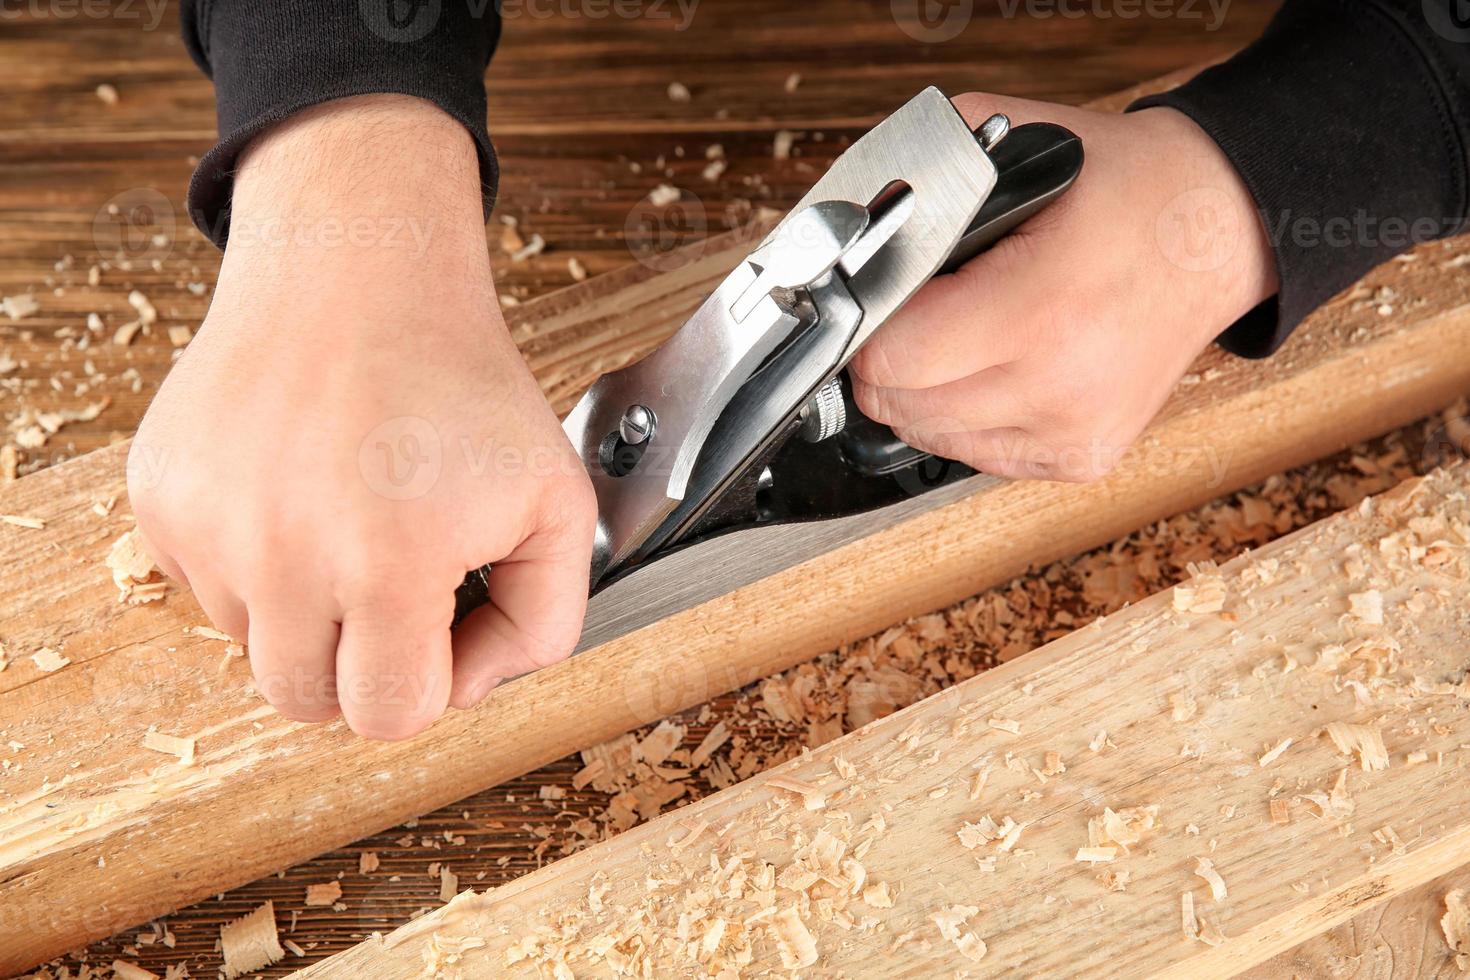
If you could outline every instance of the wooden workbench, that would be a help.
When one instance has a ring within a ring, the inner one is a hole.
[[[888,2],[783,4],[771,2],[701,6],[688,32],[668,23],[524,18],[512,24],[491,75],[491,120],[506,175],[500,207],[552,243],[546,254],[516,266],[494,255],[503,291],[530,297],[572,281],[566,260],[575,256],[594,275],[635,261],[622,232],[631,209],[662,178],[654,165],[662,156],[679,183],[696,189],[712,232],[744,202],[789,206],[847,136],[859,132],[922,84],[935,82],[952,92],[978,88],[1074,103],[1227,51],[1259,32],[1272,5],[1233,9],[1218,32],[1179,20],[989,20],[946,44],[923,46],[895,29]],[[0,323],[0,347],[29,363],[11,376],[27,379],[26,391],[0,393],[7,420],[25,405],[74,407],[107,395],[112,402],[94,421],[73,423],[22,466],[48,463],[130,433],[174,353],[161,331],[124,349],[77,350],[53,332],[77,327],[95,310],[113,327],[122,319],[129,287],[147,291],[167,321],[196,326],[208,299],[187,289],[189,283],[212,283],[217,256],[183,221],[181,195],[193,155],[208,147],[214,128],[209,89],[185,57],[171,9],[154,31],[142,19],[34,18],[7,20],[0,47],[8,94],[0,113],[0,295],[37,289],[43,311],[20,324]],[[539,786],[567,787],[582,761],[571,759],[393,831],[167,918],[175,949],[156,942],[127,957],[161,972],[167,963],[189,962],[197,976],[209,973],[218,924],[271,898],[314,957],[436,904],[440,881],[425,873],[429,862],[448,862],[476,888],[507,880],[581,842],[581,821],[605,808],[608,794],[585,787],[550,805],[539,799]],[[147,248],[133,270],[109,270],[98,289],[82,285],[97,251],[95,226],[108,201],[154,187],[175,209],[177,233],[153,270]],[[1345,484],[1381,483],[1420,465],[1418,429],[1376,446],[1376,458],[1408,442],[1401,459],[1366,477],[1345,457],[1298,476],[1301,504],[1284,509],[1283,526],[1251,529],[1243,540],[1261,540],[1352,500]],[[689,747],[726,715],[767,763],[826,733],[764,713],[759,693],[690,713]],[[1107,562],[1096,555],[1040,571],[999,595],[1040,595],[1081,622],[1132,597],[1132,590],[1101,596],[1084,587]],[[1159,586],[1202,550],[1225,557],[1243,538],[1202,535],[1203,544],[1156,539],[1169,552],[1150,588]],[[304,886],[344,873],[345,912],[303,906]],[[65,370],[80,378],[87,358],[108,377],[83,398],[55,392],[48,381]],[[1000,651],[979,632],[954,635],[956,654],[971,670],[993,662]],[[771,138],[781,129],[825,136],[798,141],[800,155],[779,165],[770,159]],[[722,143],[731,165],[717,184],[703,182],[704,147]],[[1047,637],[1042,616],[1006,640],[1009,654]],[[131,934],[91,949],[90,960],[106,964],[137,938]],[[371,876],[357,876],[358,854],[378,852],[383,867]],[[102,81],[117,86],[122,100],[107,108],[92,93]],[[690,87],[691,103],[671,103],[665,91],[674,80]],[[1203,528],[1221,515],[1219,506],[1189,518]],[[784,82],[797,71],[803,82],[788,94]],[[54,268],[69,253],[73,266]]]

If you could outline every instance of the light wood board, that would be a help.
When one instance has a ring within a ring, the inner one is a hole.
[[[1470,536],[1470,465],[1460,463],[1195,577],[1187,583],[704,800],[486,894],[467,893],[409,925],[301,972],[301,976],[410,977],[435,965],[462,976],[548,975],[560,966],[580,975],[670,975],[739,967],[731,976],[800,969],[808,976],[888,977],[956,975],[1230,976],[1470,859]],[[1093,819],[1109,809],[1157,807],[1154,817],[1105,864],[1077,861]],[[1371,752],[1346,751],[1323,729],[1333,724],[1362,725],[1383,739],[1381,769]],[[1014,840],[966,836],[986,816],[1021,827]],[[1185,933],[1181,902],[1188,893],[1193,903],[1207,942]],[[1220,890],[1195,873],[1201,857],[1213,862]],[[1284,824],[1272,818],[1271,799],[1285,807]],[[1101,879],[1126,872],[1121,891]],[[783,914],[799,921],[794,931],[776,925]]]

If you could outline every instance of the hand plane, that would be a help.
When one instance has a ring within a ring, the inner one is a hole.
[[[599,511],[590,582],[591,601],[579,649],[584,649],[956,498],[953,488],[980,477],[967,467],[914,450],[855,409],[844,369],[863,343],[932,277],[953,271],[1064,193],[1081,171],[1081,140],[1061,127],[1040,122],[1011,128],[1006,116],[994,115],[972,132],[944,94],[931,86],[852,144],[779,225],[739,264],[671,338],[645,358],[596,381],[565,420],[564,429],[592,479]],[[470,574],[457,595],[460,616],[487,599],[486,568]]]

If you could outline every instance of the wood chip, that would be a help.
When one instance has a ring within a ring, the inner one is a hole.
[[[377,853],[373,851],[365,851],[360,854],[359,859],[359,873],[365,875],[377,871],[380,866],[380,860]]]
[[[196,740],[192,738],[185,738],[168,735],[150,729],[145,735],[143,741],[143,746],[150,750],[177,756],[181,764],[185,766],[192,765],[195,759]]]
[[[43,647],[30,656],[37,668],[43,672],[50,673],[61,669],[71,663],[69,659],[50,647]]]
[[[1119,848],[1111,846],[1089,846],[1078,849],[1074,860],[1079,862],[1098,863],[1107,863],[1116,859]]]
[[[788,94],[796,92],[802,81],[802,74],[793,72],[785,79],[784,88]]]
[[[1388,768],[1390,763],[1389,756],[1384,744],[1381,731],[1377,726],[1339,722],[1331,722],[1325,728],[1325,732],[1332,740],[1338,751],[1346,755],[1357,754],[1363,771],[1380,771]]]
[[[261,970],[281,960],[286,955],[279,942],[272,901],[266,903],[243,917],[220,927],[220,940],[223,957],[223,970],[226,980]]]
[[[647,195],[647,199],[653,207],[664,207],[672,204],[680,200],[682,196],[682,190],[665,183],[657,186]]]
[[[117,105],[120,99],[119,93],[115,86],[108,83],[102,83],[97,85],[94,91],[97,98],[106,105],[111,106]]]
[[[783,966],[787,969],[796,969],[813,965],[817,962],[818,952],[815,938],[807,928],[795,906],[789,906],[776,913],[772,919],[771,926]]]
[[[1213,900],[1217,902],[1225,900],[1228,894],[1225,882],[1214,866],[1212,861],[1208,858],[1200,857],[1197,862],[1194,874],[1206,881],[1210,888]]]
[[[510,260],[514,263],[520,263],[545,251],[547,244],[542,236],[538,234],[533,234],[530,241],[510,255]]]
[[[182,348],[188,345],[193,336],[191,328],[185,325],[172,325],[168,327],[167,333],[169,340],[172,346],[176,348]]]
[[[1270,818],[1275,825],[1286,825],[1291,822],[1288,801],[1283,798],[1274,798],[1269,801]]]
[[[797,135],[791,131],[782,129],[775,134],[773,142],[773,158],[777,160],[785,160],[790,158],[792,149]]]
[[[440,881],[439,899],[441,903],[448,903],[455,897],[458,891],[458,877],[446,866],[442,866],[439,873]]]
[[[114,960],[111,965],[114,980],[161,980],[160,976],[131,962],[120,960]]]
[[[988,719],[987,723],[990,728],[1007,732],[1014,735],[1019,734],[1021,730],[1021,724],[1017,721],[996,717],[992,717]]]
[[[1292,737],[1287,737],[1259,757],[1258,762],[1259,767],[1263,768],[1275,761],[1290,747],[1293,742]]]
[[[796,794],[802,798],[805,808],[812,811],[819,810],[825,807],[827,793],[822,787],[789,777],[781,776],[771,776],[766,779],[766,785],[774,789],[787,791]]]
[[[1197,939],[1199,934],[1199,924],[1196,916],[1192,892],[1183,892],[1181,896],[1181,924],[1184,937],[1191,941]]]
[[[34,296],[30,294],[20,294],[22,295],[0,297],[0,309],[13,321],[17,321],[34,314],[39,311],[40,307]]]
[[[585,267],[577,258],[573,257],[568,259],[567,265],[570,276],[576,282],[580,282],[585,281],[588,277],[588,273]]]
[[[1470,972],[1470,906],[1467,902],[1466,892],[1462,889],[1453,889],[1446,894],[1444,900],[1446,911],[1441,919],[1440,924],[1446,943],[1455,954],[1457,968],[1463,972]]]
[[[0,515],[0,522],[17,527],[35,530],[44,529],[46,525],[43,519],[36,517],[20,515]]]
[[[689,89],[682,83],[676,81],[669,84],[667,90],[667,94],[670,101],[677,103],[688,103],[692,100],[692,95]]]
[[[336,879],[323,883],[307,885],[304,904],[309,907],[327,907],[333,905],[342,895],[341,883]]]
[[[143,547],[141,533],[135,528],[122,535],[113,542],[105,562],[111,571],[113,580],[119,591],[119,601],[127,602],[133,599],[135,593],[142,587],[152,584],[161,585],[165,583],[151,583],[156,567]]]

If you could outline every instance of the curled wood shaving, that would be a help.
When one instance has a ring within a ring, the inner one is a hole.
[[[766,779],[766,784],[775,789],[793,793],[801,797],[806,810],[820,810],[826,806],[827,793],[822,787],[790,777],[780,776],[771,776]]]
[[[115,980],[162,980],[158,975],[131,962],[120,960],[114,960],[111,965]]]
[[[890,893],[889,887],[885,881],[869,885],[863,889],[862,898],[865,903],[871,907],[879,909],[886,909],[894,907],[894,900]]]
[[[771,927],[783,965],[787,970],[810,966],[817,962],[818,952],[815,938],[807,928],[795,906],[789,906],[776,913],[771,922]]]
[[[223,956],[223,973],[227,980],[263,969],[281,960],[286,954],[279,943],[272,902],[268,902],[244,916],[220,927],[220,939]]]
[[[1088,824],[1089,846],[1094,847],[1111,845],[1125,852],[1142,840],[1144,835],[1158,828],[1159,807],[1154,805],[1121,808],[1117,811],[1106,807],[1101,815],[1090,818]]]
[[[978,913],[978,907],[956,905],[932,914],[931,917],[943,938],[954,945],[961,954],[972,961],[979,961],[985,956],[988,950],[985,942],[965,927],[968,919]]]
[[[1223,578],[1213,562],[1207,562],[1197,566],[1191,563],[1190,570],[1193,576],[1189,582],[1175,586],[1172,594],[1174,611],[1185,613],[1207,614],[1222,612],[1228,595]]]
[[[1388,768],[1390,760],[1379,728],[1374,726],[1331,721],[1325,728],[1326,733],[1332,740],[1338,751],[1346,755],[1357,753],[1361,767],[1365,771],[1380,771]]]
[[[151,591],[141,587],[160,583],[152,583],[155,567],[143,546],[140,532],[135,528],[122,535],[113,542],[105,562],[111,571],[113,580],[119,591],[119,602],[135,602],[135,594],[142,590],[142,595],[151,595]]]
[[[196,739],[167,735],[151,729],[144,736],[143,747],[153,751],[177,756],[180,763],[185,766],[192,765],[195,759]]]
[[[1225,882],[1209,858],[1199,857],[1197,862],[1194,874],[1206,881],[1209,886],[1213,900],[1217,902],[1225,900],[1228,894]]]
[[[670,205],[680,200],[682,196],[682,190],[666,183],[657,186],[647,195],[647,199],[653,207],[662,207]]]
[[[1455,954],[1457,968],[1463,972],[1470,972],[1470,904],[1467,904],[1466,893],[1464,889],[1455,889],[1448,892],[1444,899],[1446,911],[1440,921],[1440,925],[1447,944]]]

